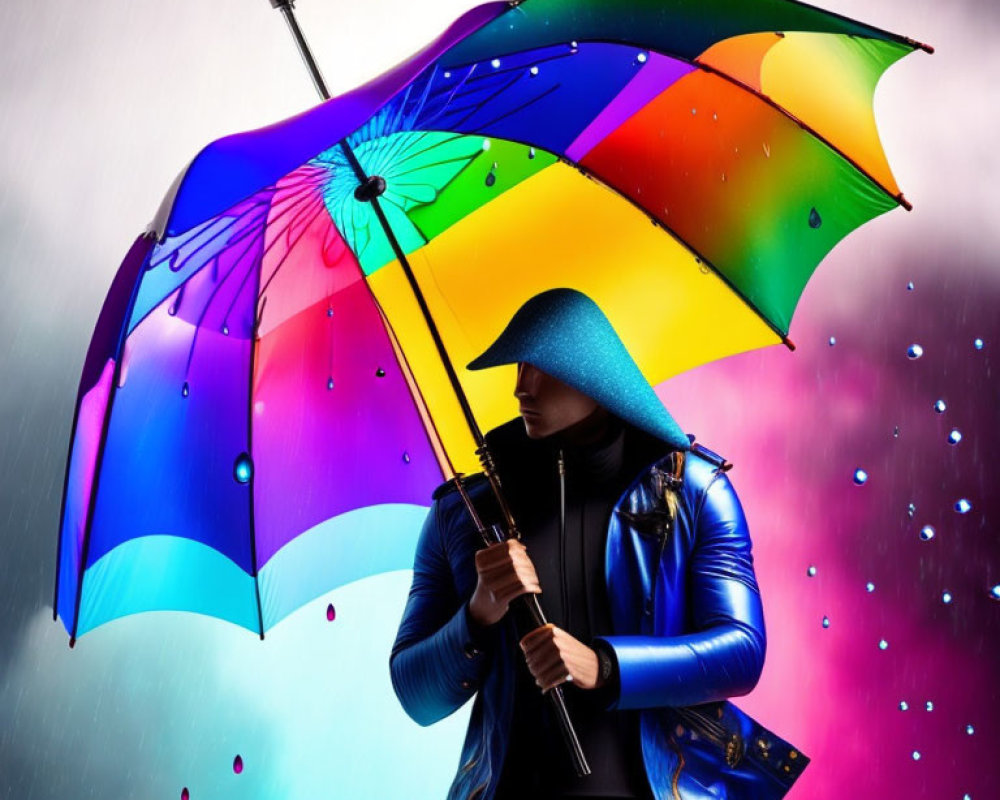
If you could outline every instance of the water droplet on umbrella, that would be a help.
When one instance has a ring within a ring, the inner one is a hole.
[[[907,509],[908,517],[913,518],[915,514],[916,508],[915,504],[909,503]]]
[[[1000,600],[1000,583],[992,587],[989,594],[990,598],[996,600]]]
[[[870,593],[874,591],[875,587],[874,583],[869,581],[866,585],[866,590]]]
[[[933,711],[933,702],[928,700],[925,705],[926,711]]]
[[[254,412],[258,414],[262,414],[265,408],[265,403],[259,400],[254,403]]]
[[[334,381],[332,377],[329,377],[327,383],[327,389],[331,391],[334,387]]]
[[[815,229],[820,227],[822,223],[821,217],[815,207],[813,207],[810,212],[808,222],[810,227]]]
[[[979,350],[983,349],[984,341],[980,338],[976,338],[973,342],[975,349]]]
[[[822,619],[822,624],[823,628],[829,628],[830,624],[830,621],[828,616],[824,616]]]
[[[920,751],[914,750],[912,754],[913,760],[919,760],[921,757]]]
[[[902,711],[906,711],[909,707],[907,702],[904,700],[899,702],[899,709]]]
[[[718,120],[717,112],[713,112],[713,120],[716,121]]]
[[[961,432],[957,429],[953,429],[949,434],[948,438],[948,442],[953,445],[954,445],[961,441],[962,437]]]
[[[451,77],[451,72],[449,71],[447,71],[443,73],[443,77],[446,79],[450,79]]]
[[[836,343],[836,339],[834,336],[830,336],[828,342],[829,346],[833,347]]]
[[[329,318],[330,317],[334,316],[334,311],[331,306],[327,308],[326,314]]]
[[[483,141],[482,148],[484,151],[488,151],[491,147],[491,140],[489,139],[484,139]]]
[[[536,156],[536,151],[534,147],[530,147],[529,149],[528,156],[529,159],[534,159]]]
[[[186,398],[189,394],[189,384],[186,380],[182,387],[181,395]]]
[[[974,726],[971,724],[967,724],[965,730],[968,735],[973,735],[974,733]]]
[[[815,576],[817,571],[815,566],[814,565],[810,565],[807,569],[807,575],[811,577]]]
[[[381,368],[377,368],[376,373],[376,377],[380,378],[385,377],[385,371]]]
[[[332,603],[328,605],[326,612],[326,616],[328,621],[333,621],[336,615],[334,607]]]
[[[189,791],[187,787],[183,787],[181,793],[180,798],[181,796],[181,800],[189,800]]]
[[[944,591],[942,594],[942,602],[949,605],[952,601],[953,597],[950,592]]]
[[[532,66],[529,71],[530,75],[535,76],[539,75],[539,68],[536,66]]]
[[[496,182],[496,176],[495,171],[498,166],[497,162],[494,162],[491,170],[486,177],[485,182],[486,187],[492,187]]]
[[[176,308],[173,304],[168,307],[168,314],[172,316],[176,314]]]
[[[959,513],[964,514],[971,510],[972,507],[970,502],[967,499],[963,498],[956,502],[954,508]]]
[[[253,472],[253,466],[252,461],[248,453],[242,452],[237,458],[234,464],[234,477],[237,482],[245,484],[250,480]]]
[[[722,173],[722,182],[724,182],[726,181],[726,177],[725,173]]]
[[[233,769],[234,773],[239,774],[243,771],[243,761],[240,755],[236,755],[233,762]]]
[[[691,111],[692,115],[696,115],[696,108],[692,108]]]
[[[767,143],[763,143],[763,148],[765,155],[765,157],[769,158],[770,156],[770,148],[768,144]]]
[[[934,406],[934,410],[938,413],[942,413],[946,410],[946,406],[945,402],[941,399],[940,399],[935,402]]]
[[[855,484],[860,485],[864,484],[868,478],[867,473],[863,469],[859,468],[855,470],[853,478]]]
[[[888,646],[888,642],[884,639],[880,639],[879,643],[878,644],[880,650],[886,650]]]
[[[912,291],[914,289],[914,285],[912,281],[907,283],[907,287],[906,287],[908,291]]]
[[[922,541],[929,541],[934,538],[935,534],[934,528],[930,525],[926,525],[920,530],[919,536]]]
[[[645,63],[648,59],[648,55],[644,52],[640,52],[637,56],[638,63]]]
[[[574,40],[575,41],[571,41],[570,46],[575,51],[578,47],[578,42]]]
[[[908,358],[912,359],[916,359],[921,357],[923,353],[923,348],[918,344],[913,344],[907,349],[907,354]]]
[[[408,453],[404,451],[403,455],[403,459],[404,463],[410,463],[410,457]]]
[[[494,58],[491,62],[491,66],[494,68],[499,68],[501,64],[501,62],[499,58]]]
[[[894,426],[893,435],[894,438],[898,438],[900,434],[900,431],[898,426]]]
[[[229,329],[228,325],[224,325],[222,329],[222,333],[225,335],[229,335]]]

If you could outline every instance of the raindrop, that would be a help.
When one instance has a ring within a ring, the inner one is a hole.
[[[879,643],[878,644],[880,650],[886,650],[888,646],[888,642],[884,639],[880,639]]]
[[[973,735],[974,733],[974,726],[971,724],[967,724],[965,730],[968,735]]]
[[[934,410],[938,413],[943,413],[946,409],[946,405],[944,399],[938,399],[933,406]]]
[[[918,344],[913,344],[907,349],[907,354],[908,358],[912,359],[916,359],[922,356],[923,352],[923,348]]]
[[[529,73],[533,76],[537,76],[539,73],[539,68],[536,66],[532,66],[529,71]]]
[[[898,438],[900,433],[899,428],[898,426],[894,426],[893,435],[894,438]]]
[[[909,707],[907,702],[904,700],[899,702],[899,709],[902,711],[906,711]]]
[[[914,750],[912,754],[913,760],[918,761],[921,757],[921,755],[919,751]]]
[[[536,156],[536,151],[534,147],[530,147],[529,149],[528,156],[529,159],[534,159]]]
[[[327,383],[327,389],[331,391],[334,387],[334,379],[331,377],[329,377]]]
[[[859,468],[855,470],[853,478],[855,484],[859,485],[863,485],[867,481],[868,477],[867,473],[863,469]]]
[[[228,336],[229,334],[229,329],[228,325],[224,325],[222,329],[223,334]]]
[[[243,771],[243,763],[242,759],[240,755],[236,755],[233,762],[233,769],[234,773],[239,774]]]
[[[696,108],[692,108],[691,111],[692,115],[696,115]]]
[[[176,314],[176,306],[172,305],[168,307],[168,314],[172,316]]]
[[[766,158],[770,158],[770,148],[768,144],[767,143],[763,143],[763,148]]]
[[[253,470],[253,466],[252,461],[248,453],[242,452],[237,458],[234,464],[234,477],[237,482],[244,484],[248,483],[252,476]]]
[[[259,414],[263,413],[265,407],[265,403],[259,400],[254,403],[254,409],[255,413]]]
[[[385,377],[386,373],[385,372],[382,368],[377,368],[375,375],[379,378]]]
[[[907,508],[908,517],[913,518],[915,514],[916,508],[915,504],[910,503]]]
[[[326,612],[326,617],[328,621],[334,621],[336,614],[335,609],[332,603],[328,605]]]
[[[451,77],[451,72],[449,71],[447,71],[443,73],[443,77],[446,79],[450,79]]]
[[[809,222],[810,227],[815,229],[820,227],[822,223],[821,217],[814,206],[810,211],[808,222]]]
[[[181,395],[186,398],[189,394],[189,384],[186,380],[182,387]]]
[[[942,594],[942,602],[949,605],[952,601],[953,597],[951,593],[945,590]]]
[[[961,498],[956,502],[954,507],[956,511],[961,514],[964,514],[971,510],[972,507],[970,502],[966,498]]]
[[[484,139],[483,141],[482,148],[484,151],[488,151],[491,147],[491,140],[489,139]]]
[[[920,530],[919,536],[922,541],[929,541],[934,538],[935,534],[935,529],[930,525],[926,525]]]
[[[996,600],[1000,600],[1000,584],[998,584],[993,586],[990,590],[990,595],[989,593],[990,598]]]
[[[961,432],[957,429],[952,429],[948,437],[948,442],[953,445],[954,445],[960,442],[962,438]]]
[[[494,68],[499,68],[501,64],[501,62],[499,58],[494,58],[491,62],[491,66]]]
[[[410,456],[407,451],[406,453],[405,450],[403,454],[403,459],[404,463],[410,463]]]
[[[976,338],[973,343],[976,350],[982,350],[984,345],[984,341],[980,338]]]
[[[829,346],[833,347],[836,343],[836,339],[834,336],[830,336],[828,342]]]
[[[906,287],[908,291],[913,291],[914,287],[914,285],[912,281],[907,283],[907,287]]]
[[[326,314],[328,317],[332,317],[334,314],[332,307],[328,307]]]
[[[822,619],[822,624],[823,628],[829,628],[830,624],[830,622],[829,617],[824,615]]]
[[[498,166],[497,162],[494,162],[491,170],[486,177],[485,182],[486,187],[492,187],[496,182],[496,176],[495,171]]]
[[[717,121],[718,117],[716,112],[713,112],[713,120],[716,121]]]
[[[187,787],[183,787],[181,793],[180,798],[181,796],[181,800],[189,800],[189,791]]]
[[[578,42],[574,40],[570,43],[570,47],[575,51],[578,47]]]
[[[640,52],[637,57],[638,62],[641,63],[646,63],[648,56],[645,52]]]
[[[929,711],[927,712],[933,711],[934,705],[933,707],[933,702],[928,700],[925,705],[926,711]]]
[[[817,571],[815,566],[814,565],[810,565],[807,569],[807,575],[811,577],[815,576]]]
[[[726,181],[726,177],[725,173],[722,173],[722,182],[724,182]]]
[[[875,587],[874,583],[873,582],[870,582],[866,583],[866,591],[870,593],[874,591]]]

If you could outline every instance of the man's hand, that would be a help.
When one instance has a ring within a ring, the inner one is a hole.
[[[474,620],[482,625],[492,625],[501,619],[506,613],[512,600],[521,594],[541,592],[538,576],[523,544],[514,538],[496,543],[478,551],[475,556],[478,580],[475,591],[470,601],[469,610]]]
[[[564,682],[571,682],[584,689],[597,689],[600,671],[598,653],[562,629],[549,623],[534,630],[521,639],[520,645],[526,654],[527,664],[538,685],[545,691]]]

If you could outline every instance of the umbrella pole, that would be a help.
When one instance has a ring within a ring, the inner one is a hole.
[[[520,533],[505,497],[492,458],[429,309],[407,259],[398,242],[377,199],[386,189],[385,180],[379,176],[368,176],[345,138],[339,143],[359,182],[355,195],[357,201],[370,203],[408,280],[429,329],[442,362],[476,444],[476,450],[506,522],[508,537],[520,538]],[[577,775],[584,776],[591,772],[566,707],[562,686],[556,686],[547,692],[559,721],[562,734]],[[294,16],[294,0],[269,0],[272,7],[281,11],[295,40],[300,53],[318,92],[324,100],[330,99],[329,91]],[[502,541],[505,537],[496,526],[486,527],[456,475],[454,481],[469,512],[486,544]],[[518,596],[513,602],[536,628],[547,623],[536,594]]]

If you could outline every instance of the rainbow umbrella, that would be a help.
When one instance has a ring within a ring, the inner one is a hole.
[[[362,576],[411,566],[415,540],[434,486],[458,473],[477,470],[475,423],[486,430],[515,416],[514,367],[472,373],[463,367],[489,344],[524,300],[548,288],[566,286],[585,292],[605,311],[651,384],[733,353],[785,342],[797,301],[817,264],[850,230],[905,202],[886,161],[873,118],[872,95],[882,72],[921,43],[790,0],[527,0],[484,4],[463,15],[434,43],[372,82],[281,123],[218,140],[202,150],[178,178],[151,229],[132,246],[111,287],[84,364],[67,464],[54,607],[73,640],[107,621],[144,610],[185,610],[219,617],[261,634],[312,598]]]

